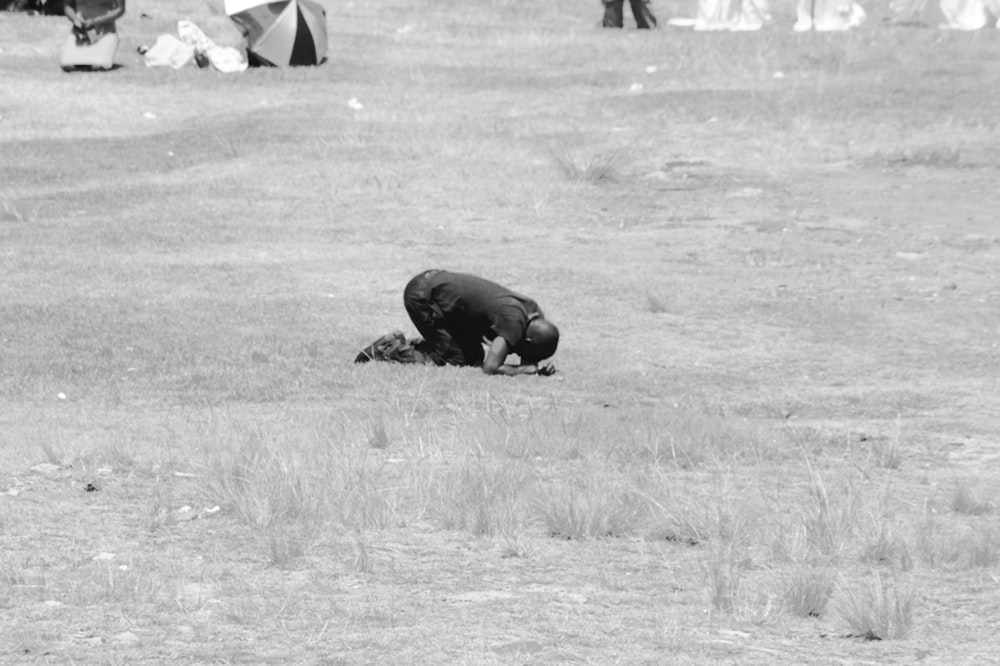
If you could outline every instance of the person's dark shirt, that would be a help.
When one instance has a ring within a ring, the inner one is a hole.
[[[536,301],[488,280],[468,274],[440,271],[431,278],[430,300],[441,309],[448,327],[455,334],[493,341],[498,335],[503,338],[513,351],[523,339],[530,319],[535,314],[542,315]]]
[[[83,19],[90,19],[108,14],[121,6],[120,0],[66,0],[66,4],[75,9]]]

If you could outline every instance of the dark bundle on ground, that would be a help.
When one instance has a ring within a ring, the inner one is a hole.
[[[434,362],[431,356],[425,351],[420,348],[423,339],[407,340],[402,332],[397,330],[382,336],[366,347],[356,356],[354,363],[365,363],[371,361],[380,361],[413,364],[426,364]]]

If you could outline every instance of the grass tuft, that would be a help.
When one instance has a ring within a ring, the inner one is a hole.
[[[324,481],[307,462],[297,459],[274,443],[265,442],[261,434],[252,434],[239,449],[231,453],[219,450],[210,461],[204,481],[204,490],[213,502],[225,507],[263,537],[271,563],[283,565],[304,554],[316,539],[320,530],[330,519],[329,495]]]
[[[807,463],[810,475],[809,496],[812,501],[806,508],[803,514],[803,522],[806,532],[806,540],[816,552],[825,557],[836,559],[842,556],[854,539],[859,516],[861,499],[851,479],[847,479],[841,488],[832,490],[828,488],[822,476]]]
[[[906,541],[890,527],[882,524],[878,528],[873,536],[866,541],[861,559],[868,564],[889,566],[902,571],[908,571],[913,568],[913,559]]]
[[[635,493],[610,487],[604,480],[596,477],[580,477],[566,482],[554,484],[536,494],[534,509],[548,535],[557,538],[572,540],[596,538],[615,538],[629,536],[637,533],[643,520],[648,515],[649,505],[644,499]]]
[[[454,469],[449,470],[427,483],[427,513],[444,529],[465,530],[476,536],[514,535],[524,522],[523,495],[532,480],[530,470],[524,463],[517,461],[492,462],[477,458],[470,458]]]
[[[852,586],[844,584],[841,588],[841,595],[837,610],[848,626],[851,636],[871,640],[892,640],[906,637],[912,628],[915,593],[914,589],[901,590],[897,581],[884,578],[874,571],[871,579],[863,584]]]
[[[914,536],[915,548],[921,561],[932,567],[945,567],[959,570],[963,570],[996,566],[1000,561],[1000,533],[995,525],[978,520],[967,523],[961,523],[947,517],[927,513],[923,518],[914,525]]]
[[[658,296],[648,291],[646,295],[647,301],[647,307],[648,311],[654,314],[661,314],[667,312],[668,308],[664,300]]]
[[[967,483],[960,483],[955,489],[951,499],[951,508],[954,512],[965,515],[974,516],[979,516],[993,512],[994,506],[992,502],[981,500],[972,490]]]
[[[621,155],[618,151],[602,154],[582,155],[577,153],[565,152],[553,152],[553,159],[560,173],[570,181],[583,182],[594,184],[616,183],[620,180],[619,166],[621,159]]]
[[[368,445],[374,449],[385,449],[389,447],[390,443],[383,419],[379,419],[372,424],[370,435],[368,439]]]
[[[805,569],[795,572],[788,582],[783,596],[784,608],[793,615],[800,617],[819,618],[824,616],[835,587],[832,575],[827,571],[816,569]]]

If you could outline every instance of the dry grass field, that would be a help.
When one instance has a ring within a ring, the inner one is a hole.
[[[966,34],[884,24],[876,5],[865,28],[845,34],[794,34],[791,6],[776,6],[777,26],[757,33],[601,31],[597,2],[506,0],[363,0],[329,3],[330,59],[322,67],[223,74],[206,69],[147,69],[136,50],[190,18],[219,44],[239,46],[240,36],[214,2],[129,0],[115,72],[65,75],[56,62],[69,22],[57,17],[0,16],[0,664],[981,664],[1000,659],[1000,30]],[[534,296],[563,332],[555,377],[490,378],[475,370],[351,364],[357,350],[392,327],[414,333],[402,308],[401,289],[412,275],[431,266],[478,273]],[[692,16],[695,7],[654,0],[658,17]]]

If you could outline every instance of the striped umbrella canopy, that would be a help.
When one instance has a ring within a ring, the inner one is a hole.
[[[246,38],[249,55],[260,64],[276,66],[318,65],[326,59],[327,46],[326,13],[322,6],[310,0],[285,0],[274,2],[259,0],[225,0],[224,6],[227,14],[242,30]]]

